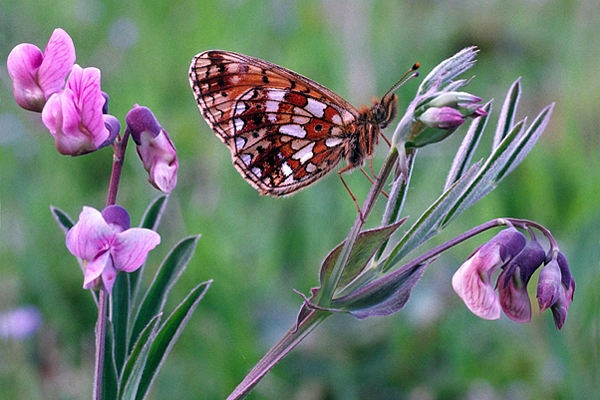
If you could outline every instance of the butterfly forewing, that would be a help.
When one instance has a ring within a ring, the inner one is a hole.
[[[292,71],[256,58],[226,51],[206,51],[193,58],[190,73],[190,82],[202,114],[216,134],[230,149],[235,166],[245,179],[263,194],[278,196],[291,193],[308,185],[330,171],[351,151],[352,139],[356,134],[358,111],[346,101],[328,89]]]

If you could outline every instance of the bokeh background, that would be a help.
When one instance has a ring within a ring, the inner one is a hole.
[[[48,209],[53,204],[76,218],[83,205],[103,208],[112,157],[110,148],[77,159],[59,155],[38,114],[23,111],[14,102],[5,58],[17,43],[30,42],[43,49],[54,28],[62,27],[74,38],[78,64],[102,69],[102,89],[111,95],[110,112],[121,120],[135,103],[150,107],[171,135],[180,156],[179,185],[171,197],[160,231],[164,243],[150,255],[148,271],[154,270],[173,244],[185,236],[202,233],[197,252],[175,292],[171,308],[199,281],[215,280],[168,359],[152,391],[151,399],[215,399],[224,398],[292,323],[302,300],[292,289],[306,293],[316,284],[319,261],[347,235],[357,211],[335,173],[289,199],[261,198],[231,166],[229,152],[212,133],[197,110],[186,76],[192,56],[206,49],[226,49],[252,55],[285,66],[322,83],[358,106],[385,92],[414,61],[421,61],[423,73],[465,46],[477,45],[481,52],[468,90],[486,99],[495,98],[494,123],[508,86],[519,76],[524,90],[518,117],[535,116],[547,103],[557,103],[546,133],[524,163],[492,193],[441,233],[430,246],[494,217],[508,216],[533,219],[552,229],[569,261],[578,286],[564,329],[556,332],[550,313],[536,314],[530,324],[520,325],[506,319],[485,322],[472,315],[451,290],[452,273],[484,238],[477,239],[449,252],[428,268],[404,311],[390,317],[358,321],[344,314],[330,317],[268,375],[251,394],[251,399],[579,399],[600,397],[600,227],[600,123],[600,8],[595,0],[396,1],[334,0],[309,1],[245,0],[102,1],[98,0],[0,0],[0,314],[28,304],[38,308],[43,321],[39,332],[26,339],[0,337],[0,396],[4,399],[83,399],[91,397],[95,310],[90,294],[81,289],[82,275]],[[420,151],[405,212],[415,218],[438,196],[462,132],[454,137]],[[157,192],[146,183],[147,176],[130,145],[119,197],[136,222]],[[359,172],[346,179],[359,199],[364,198],[369,184]],[[418,87],[417,79],[398,90],[401,111]],[[493,125],[482,143],[481,157],[486,156]],[[377,166],[386,149],[380,149]]]

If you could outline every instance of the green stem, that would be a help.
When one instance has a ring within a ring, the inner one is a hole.
[[[244,379],[227,398],[227,400],[235,400],[245,398],[258,383],[270,370],[278,362],[284,357],[312,331],[319,324],[332,313],[320,310],[311,309],[307,315],[302,320],[297,322],[263,357],[246,376]]]

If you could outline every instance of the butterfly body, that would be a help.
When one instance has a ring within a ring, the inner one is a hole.
[[[343,158],[348,164],[340,173],[363,165],[364,161],[373,155],[380,133],[396,115],[397,99],[394,94],[385,95],[381,102],[375,101],[371,108],[363,107],[358,110],[345,100],[327,88],[286,68],[255,58],[231,52],[213,50],[201,53],[193,58],[190,70],[190,83],[202,114],[215,133],[230,150],[234,165],[243,177],[263,195],[280,196],[290,194],[314,182],[335,168]]]

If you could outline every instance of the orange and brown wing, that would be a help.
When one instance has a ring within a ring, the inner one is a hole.
[[[190,71],[190,82],[202,114],[213,130],[230,149],[234,165],[246,180],[262,194],[278,196],[289,194],[312,183],[334,168],[349,150],[351,135],[355,132],[358,113],[354,107],[330,90],[292,71],[259,59],[231,52],[217,51],[207,51],[194,57]]]

